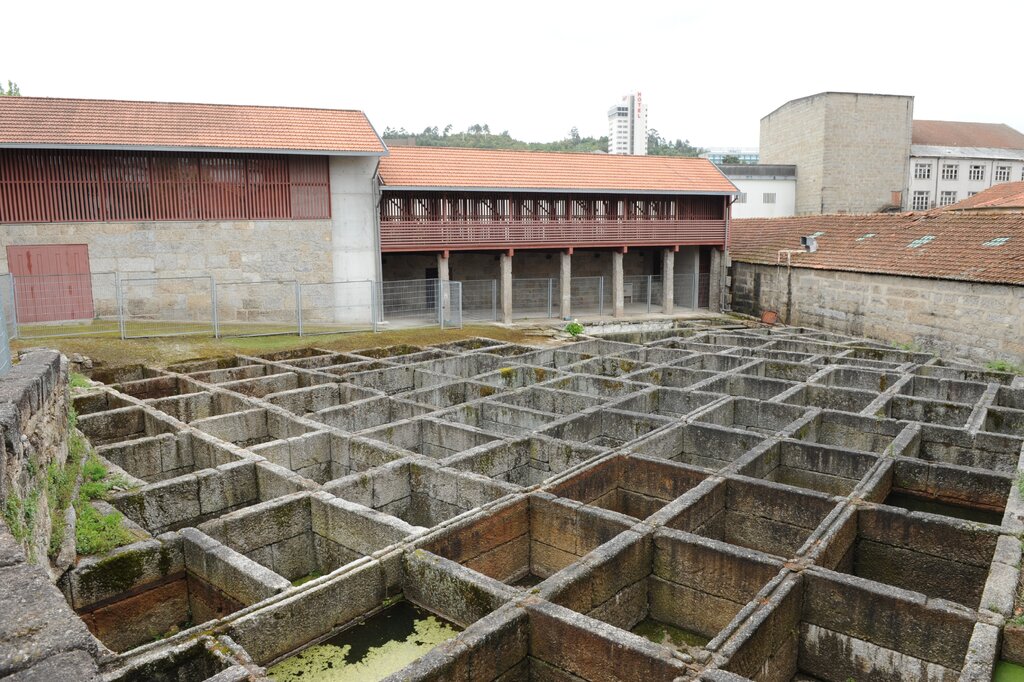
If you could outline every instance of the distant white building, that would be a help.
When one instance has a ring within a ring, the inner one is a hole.
[[[788,217],[795,215],[796,201],[796,166],[777,164],[718,164],[719,168],[740,192],[732,204],[731,218],[755,218]]]
[[[623,97],[619,103],[609,109],[608,115],[609,125],[609,145],[608,152],[612,154],[647,155],[647,111],[646,106],[642,101],[641,94],[637,92]]]
[[[950,205],[968,198],[992,186],[1006,182],[1024,180],[1024,134],[1004,124],[914,120],[910,155],[908,192],[904,202],[903,210],[923,210]]]
[[[759,163],[759,148],[721,147],[711,147],[699,156],[710,160],[717,165],[726,163],[725,158],[730,157],[738,159],[737,163],[744,164],[755,164]]]

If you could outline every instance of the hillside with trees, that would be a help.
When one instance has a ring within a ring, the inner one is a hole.
[[[386,140],[405,140],[417,146],[527,150],[561,152],[608,152],[608,136],[594,137],[580,135],[578,128],[573,127],[565,138],[552,142],[528,142],[516,139],[506,130],[496,133],[491,131],[489,124],[472,124],[463,132],[454,132],[451,123],[441,129],[437,126],[425,128],[422,132],[412,133],[403,128],[385,128],[382,137]],[[648,136],[648,155],[695,157],[705,150],[690,145],[688,140],[666,140],[657,130],[651,129]]]

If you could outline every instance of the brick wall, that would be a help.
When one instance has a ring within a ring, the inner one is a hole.
[[[734,262],[732,273],[732,306],[735,311],[756,315],[767,309],[779,311],[781,320],[796,325],[805,325],[846,334],[860,335],[886,342],[911,343],[926,351],[979,363],[1002,359],[1024,365],[1024,287],[800,268]]]

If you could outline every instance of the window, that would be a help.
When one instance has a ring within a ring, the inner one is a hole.
[[[944,163],[942,167],[942,180],[957,180],[958,178],[959,165],[955,163]]]
[[[994,182],[1008,182],[1010,179],[1011,166],[996,166],[994,174]]]
[[[922,191],[918,190],[913,192],[912,205],[912,210],[927,210],[930,206],[930,191]]]
[[[747,193],[743,192],[740,192],[737,196],[734,203],[746,203],[747,201]]]
[[[876,233],[867,233],[855,239],[855,241],[861,242],[876,236]]]
[[[776,193],[772,193],[763,193],[762,202],[764,204],[776,204]]]
[[[931,163],[915,163],[914,175],[915,179],[929,179],[931,176]]]
[[[979,193],[975,191],[969,191],[968,194],[968,198],[975,196],[975,195]]]
[[[957,202],[957,191],[941,191],[938,206],[947,206]]]
[[[825,232],[820,230],[815,232],[810,235],[812,237],[817,238],[821,237],[825,235]]]
[[[969,180],[984,180],[985,176],[985,169],[984,165],[980,164],[971,164],[969,170]]]
[[[996,237],[982,244],[987,247],[993,247],[1000,246],[1006,243],[1009,239],[1009,237]]]
[[[907,245],[907,248],[912,248],[910,249],[918,248],[934,240],[936,236],[932,235],[926,235],[914,240]]]

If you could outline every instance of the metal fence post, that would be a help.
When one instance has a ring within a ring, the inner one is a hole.
[[[8,277],[10,286],[10,299],[12,303],[12,310],[11,310],[14,335],[13,339],[20,337],[20,334],[18,326],[18,317],[15,293],[16,290],[15,285],[15,276],[11,273]]]
[[[604,285],[604,278],[602,275],[599,279],[598,284],[599,311],[599,316],[603,318],[604,312],[604,301],[603,297]]]
[[[301,283],[296,280],[295,285],[296,308],[297,312],[297,324],[299,337],[303,336],[302,302]]]
[[[372,320],[372,329],[374,333],[378,333],[379,329],[377,306],[377,301],[376,282],[370,279],[368,282],[370,286],[370,313]]]
[[[123,288],[121,275],[118,271],[115,275],[115,295],[118,311],[118,322],[121,341],[126,339],[126,324],[124,310],[124,305]]]
[[[215,338],[220,339],[220,334],[218,308],[217,291],[215,278],[212,274],[210,277],[211,295],[211,303],[212,319]]]
[[[439,325],[441,330],[444,330],[445,326],[444,315],[444,306],[443,299],[444,293],[442,280],[438,279],[437,282],[437,290],[436,303],[438,310]]]

